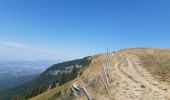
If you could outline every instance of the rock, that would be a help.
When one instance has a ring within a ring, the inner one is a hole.
[[[142,83],[141,88],[145,88],[145,87]]]

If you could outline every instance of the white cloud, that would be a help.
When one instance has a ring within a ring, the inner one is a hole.
[[[2,44],[9,47],[16,48],[27,48],[29,47],[25,45],[17,42],[12,42],[8,41],[10,42],[6,41],[8,42],[3,42]]]

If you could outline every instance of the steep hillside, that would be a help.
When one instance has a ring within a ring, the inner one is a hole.
[[[53,65],[40,75],[31,81],[26,83],[22,85],[20,85],[16,87],[0,93],[0,100],[25,100],[29,98],[31,98],[44,92],[48,90],[48,88],[55,88],[57,84],[59,86],[60,86],[76,78],[79,73],[79,72],[84,71],[82,70],[86,68],[85,67],[89,65],[90,61],[89,57],[86,57],[86,58],[74,60],[73,61],[69,61]]]
[[[83,86],[87,90],[90,97],[94,100],[170,100],[170,89],[169,72],[170,74],[169,65],[169,59],[170,51],[167,49],[161,49],[139,48],[135,48],[133,49],[124,49],[115,53],[112,53],[108,55],[104,54],[91,57],[91,64],[85,70],[82,74],[83,75],[79,76],[73,81],[67,84],[64,89],[68,92],[61,91],[63,90],[64,84],[63,86],[59,88],[55,88],[55,90],[50,90],[42,94],[37,96],[34,98],[32,98],[32,100],[61,100],[59,99],[66,100],[72,100],[64,97],[69,96],[70,92],[69,89],[72,83],[76,81],[79,85]],[[105,85],[100,76],[101,75],[106,79],[104,75],[104,66],[105,66],[107,74],[108,81],[109,83],[108,88],[108,92]],[[80,93],[79,96],[75,97],[69,97],[77,100],[85,100],[86,96],[82,93]],[[44,97],[48,97],[46,98],[44,99]],[[57,94],[60,93],[60,95]]]

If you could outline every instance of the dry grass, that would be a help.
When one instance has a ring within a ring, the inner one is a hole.
[[[140,59],[141,63],[141,65],[149,71],[153,76],[154,77],[162,81],[170,82],[170,50],[168,49],[159,49],[153,48],[155,49],[145,48],[137,48],[139,49],[135,49],[125,50],[125,52],[126,52],[137,55]]]
[[[106,91],[102,81],[99,76],[99,73],[101,73],[103,67],[102,66],[105,61],[106,63],[106,55],[102,54],[101,55],[97,55],[92,57],[92,62],[88,68],[86,68],[86,70],[84,72],[81,77],[80,76],[78,80],[77,80],[79,84],[83,85],[87,90],[89,94],[93,99],[94,100],[101,100],[99,99],[104,98],[104,100],[109,97],[106,97],[107,93],[107,91]],[[76,100],[86,100],[86,97],[83,95],[82,95],[78,97],[77,96]],[[91,81],[89,80],[90,78],[91,80]]]
[[[149,55],[141,55],[139,56],[142,62],[142,65],[147,69],[148,69],[149,72],[154,75],[158,76],[160,79],[160,80],[165,81],[169,81],[170,77],[169,78],[170,74],[170,57],[163,57],[160,55],[161,56]]]

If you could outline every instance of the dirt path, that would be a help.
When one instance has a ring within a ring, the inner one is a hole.
[[[142,69],[138,70],[136,64],[134,64],[133,59],[135,59],[130,56],[126,55],[122,56],[122,54],[118,54],[118,55],[113,56],[113,63],[114,65],[111,70],[111,78],[114,79],[114,83],[113,81],[111,93],[114,93],[115,95],[115,100],[168,100],[168,95],[170,94],[169,89],[159,88],[161,87],[157,84],[155,85],[153,78],[150,78],[149,74],[146,72],[139,72],[142,71],[146,71]],[[147,77],[145,77],[144,73],[147,73]]]

